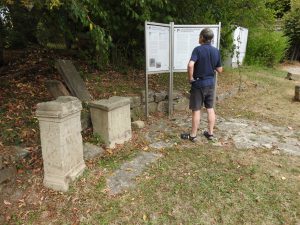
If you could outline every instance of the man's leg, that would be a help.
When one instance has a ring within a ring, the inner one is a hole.
[[[215,123],[216,118],[214,108],[209,108],[207,109],[208,119],[208,131],[210,135],[213,135],[213,131]]]
[[[192,111],[192,130],[190,135],[193,137],[195,137],[197,134],[198,129],[200,121],[200,110],[195,110],[197,111]]]

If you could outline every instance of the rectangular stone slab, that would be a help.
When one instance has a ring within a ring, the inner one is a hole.
[[[56,67],[62,76],[72,95],[73,95],[79,98],[80,100],[85,101],[89,101],[91,100],[91,96],[86,87],[85,84],[81,78],[80,75],[73,64],[70,60],[57,60],[56,65]]]
[[[46,87],[49,92],[50,93],[52,97],[56,98],[60,96],[70,96],[70,94],[68,90],[66,88],[61,81],[55,80],[49,80],[45,82]]]

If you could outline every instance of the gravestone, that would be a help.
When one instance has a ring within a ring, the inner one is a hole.
[[[105,143],[108,148],[114,148],[116,144],[121,144],[130,139],[132,134],[131,131],[130,103],[130,98],[114,96],[108,99],[104,99],[96,101],[92,101],[90,104],[90,109],[93,128],[94,133],[99,134]]]
[[[80,100],[85,101],[89,101],[91,100],[91,96],[86,87],[85,84],[80,76],[80,75],[73,64],[70,60],[57,60],[56,65],[57,68],[64,80],[72,95],[78,97]]]
[[[85,164],[83,160],[83,146],[81,132],[81,128],[80,115],[82,107],[81,102],[76,97],[68,96],[61,96],[54,101],[39,103],[37,106],[36,114],[39,121],[41,141],[44,170],[44,186],[60,191],[67,191],[69,187],[69,183],[81,174],[85,168]]]
[[[45,82],[46,87],[49,92],[50,92],[51,96],[55,98],[55,99],[60,96],[70,96],[70,94],[68,90],[66,88],[61,81],[55,80],[49,80]]]

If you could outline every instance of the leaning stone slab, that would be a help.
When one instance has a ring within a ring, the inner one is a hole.
[[[135,186],[135,178],[141,174],[145,169],[147,165],[154,162],[162,156],[163,155],[149,152],[141,152],[136,158],[129,162],[124,163],[121,167],[120,169],[115,172],[109,177],[107,179],[107,184],[109,191],[110,189],[110,194],[115,195]]]
[[[103,139],[105,143],[108,148],[114,148],[116,144],[121,144],[130,139],[132,135],[131,128],[130,103],[129,98],[115,96],[110,98],[91,102],[90,105],[91,116],[92,120],[93,128],[94,133],[99,134]]]
[[[81,128],[80,115],[82,107],[81,102],[76,97],[68,96],[61,96],[54,101],[39,103],[37,106],[36,114],[39,121],[44,170],[44,185],[55,190],[62,191],[67,191],[69,187],[69,183],[82,174],[82,173],[85,168],[85,164],[83,160],[83,148],[81,132]]]
[[[89,101],[91,100],[91,96],[86,87],[84,82],[80,76],[80,75],[73,64],[70,60],[57,60],[56,65],[56,67],[62,76],[72,95],[73,95],[79,98],[80,100],[85,101]]]
[[[60,96],[70,96],[70,94],[68,90],[66,88],[61,81],[55,80],[49,80],[45,82],[46,87],[48,91],[51,95],[51,96],[55,98],[55,99]]]

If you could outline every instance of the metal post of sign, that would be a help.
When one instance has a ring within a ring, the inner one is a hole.
[[[216,72],[215,75],[215,80],[214,91],[214,95],[213,99],[214,99],[213,103],[213,107],[215,108],[217,93],[218,76],[218,72]],[[220,38],[221,26],[221,22],[219,22],[218,37],[217,44],[217,48],[220,49]]]
[[[173,41],[174,35],[173,36],[174,28],[174,22],[171,22],[170,25],[170,59],[170,69],[169,86],[169,92],[168,97],[169,95],[168,102],[168,110],[169,116],[170,118],[173,113],[173,73],[174,75],[173,70],[174,66],[173,65],[173,56],[174,52],[173,49],[174,45]]]
[[[147,56],[146,52],[148,51],[147,42],[148,42],[147,37],[147,21],[145,21],[145,61],[146,65],[145,76],[145,114],[147,119],[149,115],[148,106],[148,63]]]

